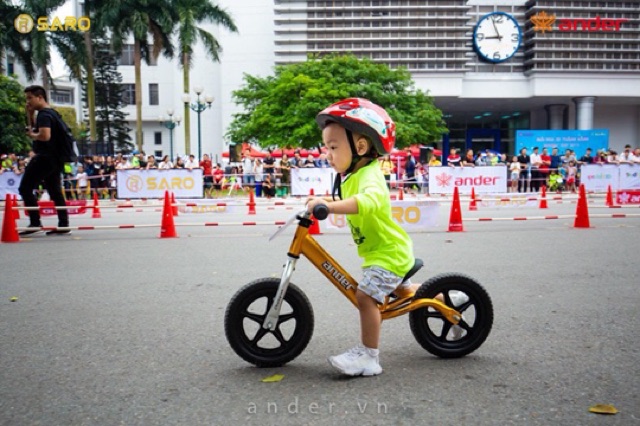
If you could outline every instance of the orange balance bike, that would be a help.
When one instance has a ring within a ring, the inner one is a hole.
[[[357,308],[356,293],[358,282],[332,258],[308,232],[313,219],[323,220],[329,215],[326,206],[320,205],[315,207],[313,214],[303,211],[294,216],[269,239],[272,239],[297,220],[298,224],[289,249],[281,278],[263,278],[250,282],[236,292],[227,306],[224,323],[226,337],[231,347],[242,359],[259,367],[274,367],[283,365],[295,359],[306,348],[313,334],[314,315],[311,303],[301,289],[290,281],[300,254],[304,256]],[[379,305],[383,321],[409,313],[410,329],[418,343],[431,354],[444,358],[455,358],[464,356],[479,348],[489,335],[493,321],[493,308],[491,299],[485,289],[471,277],[455,273],[448,273],[433,277],[422,284],[415,293],[401,294],[398,290]],[[424,262],[416,258],[414,266],[404,278],[408,279],[422,267]]]

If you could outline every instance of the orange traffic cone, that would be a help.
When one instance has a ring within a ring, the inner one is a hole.
[[[314,190],[313,188],[310,188],[309,196],[313,196],[315,195]]]
[[[539,205],[540,210],[541,209],[547,209],[548,207],[546,197],[546,187],[544,184],[542,187],[541,193],[541,197]]]
[[[477,207],[476,200],[475,191],[474,187],[472,187],[471,196],[471,200],[469,206],[469,210],[472,211],[477,211]]]
[[[606,206],[608,207],[612,207],[614,206],[613,195],[611,185],[608,185],[608,187],[606,197]]]
[[[586,195],[584,184],[581,184],[579,190],[579,197],[576,210],[576,215],[574,224],[574,228],[589,228],[590,226],[589,216]]]
[[[321,234],[320,228],[319,226],[319,222],[315,217],[311,216],[312,223],[309,228],[309,234],[312,235],[316,235]]]
[[[101,218],[101,213],[99,207],[98,195],[96,191],[93,194],[93,201],[92,218]]]
[[[454,190],[453,202],[452,204],[448,232],[462,232],[464,231],[463,227],[461,211],[459,195],[458,187],[456,186]]]
[[[171,199],[172,211],[173,216],[178,216],[178,206],[175,199],[175,195],[172,191],[171,195]]]
[[[14,202],[14,197],[11,193],[6,195],[4,214],[3,218],[2,229],[1,242],[5,243],[18,242],[20,241],[18,232],[16,228],[16,220],[18,213],[13,211],[15,200]]]
[[[398,193],[398,198],[396,198],[400,201],[401,201],[405,198],[403,198],[404,189],[403,191],[402,187]]]
[[[251,215],[255,215],[256,213],[256,211],[255,206],[256,206],[253,189],[249,189],[249,197],[248,208],[249,206],[248,214]]]
[[[160,238],[176,238],[177,236],[170,199],[168,191],[165,191],[164,205],[162,213],[162,218]]]

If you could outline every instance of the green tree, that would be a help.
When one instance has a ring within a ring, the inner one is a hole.
[[[173,57],[174,51],[170,38],[176,18],[172,3],[166,0],[123,0],[116,2],[108,0],[96,0],[97,23],[99,27],[110,31],[115,54],[120,54],[124,43],[131,36],[134,41],[134,60],[136,116],[136,145],[140,151],[142,147],[142,98],[141,65],[143,59],[148,65],[162,53],[169,58]],[[151,35],[151,45],[147,37]]]
[[[198,26],[201,23],[210,22],[217,25],[221,25],[233,32],[237,32],[237,28],[232,19],[226,11],[218,6],[212,4],[207,0],[174,0],[173,4],[177,15],[177,25],[178,43],[180,51],[180,64],[183,70],[183,93],[190,93],[190,69],[192,65],[194,47],[198,41],[202,41],[207,54],[213,61],[218,62],[222,48],[217,39],[210,33]],[[185,103],[184,110],[185,152],[190,154],[190,112],[189,105]]]
[[[49,89],[52,79],[48,69],[51,62],[51,50],[54,46],[61,55],[70,72],[71,78],[81,81],[86,80],[87,91],[89,95],[89,110],[90,124],[95,122],[93,110],[93,79],[91,45],[86,41],[90,39],[90,32],[68,31],[38,31],[35,27],[31,32],[25,35],[18,34],[14,39],[23,48],[26,40],[28,47],[24,52],[17,54],[16,48],[10,48],[17,56],[25,69],[29,79],[35,79],[35,68],[39,71],[43,86],[49,96]],[[64,4],[66,0],[23,0],[24,6],[18,11],[29,15],[35,20],[41,17],[49,17],[55,9]],[[86,0],[85,5],[85,11],[88,15],[91,0]],[[95,129],[92,134],[92,138],[95,139]],[[3,30],[0,39],[5,36]],[[2,56],[2,48],[0,48],[0,56]],[[12,36],[10,30],[8,37]],[[87,70],[84,74],[81,70]],[[94,124],[90,128],[94,129]]]
[[[256,141],[260,146],[299,147],[311,148],[320,145],[321,135],[314,118],[319,111],[334,102],[347,97],[363,97],[385,107],[397,125],[397,137],[396,146],[401,147],[414,143],[429,143],[439,140],[447,130],[442,119],[442,112],[434,106],[432,96],[414,88],[410,73],[404,69],[392,70],[386,65],[375,63],[368,59],[359,59],[352,55],[330,55],[320,59],[312,58],[302,63],[275,67],[274,75],[263,78],[245,75],[245,85],[233,93],[235,102],[243,107],[244,112],[235,114],[227,135],[233,142]]]
[[[96,116],[95,82],[94,73],[94,64],[93,39],[93,30],[89,28],[83,35],[85,57],[83,63],[83,67],[85,71],[85,93],[88,110],[89,126],[89,140],[91,145],[94,146],[97,139]],[[92,0],[85,0],[84,5],[84,15],[87,16],[95,15],[95,10],[96,2]],[[101,35],[102,33],[98,27],[98,31]]]
[[[18,32],[14,26],[14,21],[17,16],[24,12],[20,7],[13,5],[11,1],[5,0],[0,0],[0,14],[3,18],[0,22],[0,74],[5,74],[5,59],[8,54],[12,55],[23,67],[28,79],[35,79],[35,71],[29,50],[25,47],[28,42],[28,35]]]
[[[26,153],[31,147],[31,141],[25,134],[26,119],[25,100],[24,89],[14,77],[8,77],[0,74],[0,123],[2,123],[2,129],[0,132],[0,153]]]
[[[123,100],[122,77],[117,68],[116,58],[110,48],[108,40],[102,39],[93,41],[95,56],[95,90],[97,125],[97,132],[99,139],[107,144],[106,151],[112,155],[116,150],[128,152],[134,148],[129,134],[130,130],[125,119],[126,115],[122,110],[125,106]]]
[[[38,31],[34,28],[29,34],[30,54],[35,69],[39,70],[43,86],[48,95],[51,78],[48,68],[51,62],[51,49],[52,45],[57,45],[64,39],[68,32],[60,31]],[[66,0],[24,0],[24,11],[36,20],[40,17],[50,16],[53,11],[63,4]]]
[[[74,107],[70,107],[58,106],[52,105],[52,109],[53,108],[58,112],[71,131],[74,136],[78,135],[80,131],[81,127],[78,121],[76,113],[76,109]]]

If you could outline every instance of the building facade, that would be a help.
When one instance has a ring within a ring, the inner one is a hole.
[[[640,9],[635,1],[542,0],[516,1],[492,0],[271,0],[250,0],[239,2],[226,0],[218,2],[229,11],[239,28],[239,35],[211,28],[224,49],[220,64],[212,64],[199,50],[192,72],[192,81],[205,87],[216,99],[211,110],[201,113],[207,119],[203,132],[203,151],[217,155],[228,148],[224,134],[237,109],[231,93],[242,85],[244,73],[262,76],[271,74],[274,66],[306,60],[308,54],[347,52],[387,64],[392,68],[405,67],[411,72],[417,88],[429,92],[443,113],[451,133],[441,141],[425,141],[441,147],[475,148],[496,147],[503,152],[513,152],[517,129],[610,129],[610,147],[620,150],[625,144],[640,146]],[[513,57],[501,62],[487,61],[478,54],[474,35],[476,26],[481,18],[494,12],[506,13],[517,21],[521,35],[520,43]],[[163,134],[163,142],[167,139],[167,130],[159,128],[153,117],[168,107],[179,109],[181,93],[181,76],[175,64],[164,64],[158,61],[158,75],[143,73],[147,80],[153,76],[160,84],[160,98],[170,99],[151,113],[145,128]],[[191,147],[195,146],[195,115],[192,111]],[[161,84],[161,75],[169,80]]]
[[[609,128],[612,148],[621,149],[626,143],[640,145],[640,8],[635,1],[573,1],[539,0],[535,1],[463,0],[444,1],[428,0],[331,0],[313,1],[275,0],[275,52],[277,65],[305,60],[307,53],[351,52],[387,64],[392,68],[405,67],[412,73],[417,88],[429,92],[443,112],[450,132],[443,144],[458,147],[498,147],[501,152],[513,152],[516,129],[578,129]],[[518,23],[519,43],[514,55],[507,60],[496,62],[483,58],[477,46],[476,27],[482,18],[500,11]]]

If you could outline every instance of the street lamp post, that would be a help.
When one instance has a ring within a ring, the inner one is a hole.
[[[197,113],[198,117],[198,161],[200,161],[202,155],[201,142],[201,113],[211,106],[214,101],[214,97],[209,95],[203,96],[205,101],[201,100],[201,95],[204,89],[201,87],[195,87],[194,90],[197,96],[196,102],[191,103],[190,95],[187,93],[184,94],[182,98],[184,104],[192,110]]]
[[[172,108],[167,110],[168,120],[164,116],[160,116],[158,120],[163,126],[170,130],[170,158],[173,163],[173,152],[174,154],[173,145],[173,130],[180,124],[181,120],[181,116],[177,115],[174,116],[174,112]]]

